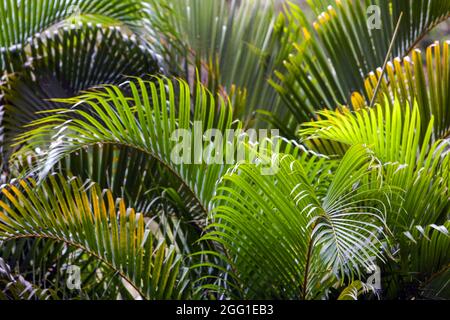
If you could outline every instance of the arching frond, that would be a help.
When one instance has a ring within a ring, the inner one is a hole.
[[[339,105],[350,105],[352,92],[363,92],[365,79],[371,71],[382,66],[385,58],[388,54],[388,48],[401,13],[403,14],[398,33],[393,46],[392,57],[405,57],[419,40],[437,24],[450,16],[450,2],[435,0],[419,2],[412,0],[404,1],[388,0],[346,1],[330,1],[330,5],[325,12],[321,13],[312,28],[305,24],[305,39],[296,45],[297,53],[289,57],[285,64],[286,70],[278,73],[277,78],[281,81],[281,85],[273,84],[286,101],[292,115],[297,123],[309,120],[313,116],[315,110],[335,108]]]
[[[51,176],[39,186],[33,179],[22,180],[2,188],[2,194],[0,218],[0,241],[13,241],[27,238],[34,239],[46,239],[79,250],[103,263],[104,266],[114,271],[114,275],[121,278],[143,298],[150,299],[182,298],[185,286],[186,276],[182,266],[182,258],[175,249],[156,237],[146,223],[142,214],[137,213],[132,209],[127,209],[123,200],[114,201],[109,190],[103,193],[97,187],[84,185],[77,179],[67,180],[59,176]]]
[[[32,39],[28,46],[17,52],[18,56],[17,62],[19,72],[8,76],[1,88],[3,95],[0,103],[4,113],[1,122],[4,132],[3,143],[6,152],[15,136],[24,131],[23,127],[33,120],[41,118],[45,115],[45,111],[58,108],[60,104],[51,101],[52,98],[66,98],[71,97],[93,86],[101,84],[118,84],[125,80],[125,76],[142,76],[146,74],[163,72],[159,67],[155,55],[138,40],[127,36],[118,28],[104,28],[87,24],[73,25],[69,28],[60,28],[51,33],[45,33]]]
[[[325,146],[332,146],[334,150],[362,144],[373,150],[376,157],[382,161],[384,179],[392,187],[405,191],[404,198],[399,199],[402,212],[391,211],[391,216],[387,218],[393,228],[397,224],[403,228],[409,229],[412,225],[432,223],[445,219],[448,202],[448,191],[450,158],[446,148],[446,142],[432,142],[431,136],[433,129],[433,117],[430,122],[425,133],[421,132],[422,122],[418,106],[414,105],[412,109],[408,107],[401,107],[398,99],[392,108],[387,102],[384,106],[379,105],[372,109],[364,109],[354,112],[327,111],[319,113],[321,120],[304,124],[300,132],[305,139],[311,139],[313,146],[321,149]]]
[[[118,21],[119,25],[138,26],[140,17],[142,5],[140,1],[134,0],[25,0],[21,1],[13,0],[5,0],[0,3],[0,47],[1,51],[0,62],[0,70],[6,70],[13,71],[14,69],[10,63],[15,51],[26,46],[36,34],[42,33],[63,22],[67,19],[71,17],[79,21],[92,21],[96,23],[110,21]],[[82,20],[87,16],[91,18]]]
[[[79,108],[57,111],[53,115],[33,123],[38,128],[22,135],[21,141],[41,145],[40,137],[52,137],[46,142],[51,146],[40,162],[40,173],[43,177],[60,161],[69,155],[81,151],[87,147],[99,144],[103,146],[110,145],[122,148],[130,148],[146,157],[148,161],[154,160],[166,170],[177,182],[179,187],[187,193],[186,206],[194,215],[204,215],[208,210],[209,202],[213,195],[217,181],[230,165],[225,162],[213,161],[210,150],[211,146],[208,140],[203,141],[203,134],[209,129],[217,129],[223,132],[232,125],[231,108],[220,96],[216,99],[201,84],[197,88],[197,98],[193,102],[194,112],[191,112],[191,90],[185,81],[176,81],[177,88],[175,93],[175,85],[171,80],[154,78],[157,83],[136,78],[128,81],[120,86],[108,86],[85,93],[75,98],[57,100],[70,105],[77,105]],[[148,184],[147,191],[152,186]],[[56,136],[51,135],[56,132]]]

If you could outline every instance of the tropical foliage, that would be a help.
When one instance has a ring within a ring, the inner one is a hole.
[[[2,185],[0,195],[0,299],[450,299],[450,43],[436,41],[422,53],[416,46],[434,27],[450,17],[450,2],[438,0],[332,0],[308,1],[309,8],[286,2],[280,10],[272,0],[88,0],[0,0],[0,107]],[[259,129],[279,129],[257,141],[249,132]],[[377,28],[368,20],[379,19]],[[276,170],[264,171],[268,163]]]

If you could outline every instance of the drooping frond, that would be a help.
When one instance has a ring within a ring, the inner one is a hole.
[[[14,70],[10,64],[15,51],[19,50],[29,44],[31,39],[37,34],[43,33],[52,27],[62,23],[72,16],[77,21],[109,22],[117,21],[114,25],[128,25],[129,27],[138,26],[140,17],[142,5],[140,1],[134,0],[25,0],[21,1],[11,0],[5,0],[0,3],[0,47],[1,51],[0,62],[0,70]]]
[[[114,272],[111,276],[120,277],[138,293],[142,299],[166,299],[183,297],[187,273],[182,268],[182,258],[176,251],[174,247],[167,244],[154,235],[141,214],[126,208],[124,201],[113,199],[110,191],[101,192],[98,187],[85,185],[76,179],[67,180],[60,176],[50,176],[48,180],[39,185],[32,179],[20,180],[15,184],[4,186],[2,192],[0,219],[0,241],[14,241],[22,239],[45,239],[77,249],[98,260],[106,267]]]
[[[12,140],[20,133],[24,131],[23,127],[33,120],[41,118],[45,115],[45,111],[58,108],[60,105],[48,99],[71,97],[93,86],[103,84],[118,84],[125,80],[125,76],[140,76],[153,73],[157,74],[162,72],[153,53],[134,37],[128,37],[118,28],[105,28],[81,23],[70,27],[60,28],[51,33],[45,33],[31,40],[29,46],[17,51],[17,59],[9,59],[11,63],[17,64],[17,72],[8,76],[1,86],[2,96],[0,103],[3,114],[1,121],[4,136],[3,140],[4,148],[8,148]]]
[[[136,152],[144,155],[147,161],[156,160],[177,182],[179,188],[186,193],[186,207],[195,215],[204,215],[208,210],[209,202],[213,195],[217,181],[230,165],[225,162],[223,154],[219,161],[215,161],[213,151],[219,152],[221,148],[230,147],[225,144],[217,149],[211,149],[211,142],[207,140],[203,141],[203,134],[209,129],[216,129],[223,132],[232,126],[231,108],[220,96],[216,99],[201,84],[197,88],[197,98],[191,103],[191,91],[187,83],[180,80],[175,83],[170,79],[155,78],[155,82],[136,78],[128,81],[120,86],[108,86],[88,92],[74,98],[58,100],[69,105],[74,105],[78,108],[58,110],[52,115],[34,123],[37,128],[22,135],[21,141],[42,146],[42,139],[49,145],[49,149],[40,162],[39,171],[42,178],[59,162],[67,156],[81,151],[85,148],[96,145],[106,146],[110,145],[120,148],[131,148]],[[119,170],[127,170],[126,166]],[[146,189],[151,189],[151,183]],[[200,135],[194,137],[195,132]]]

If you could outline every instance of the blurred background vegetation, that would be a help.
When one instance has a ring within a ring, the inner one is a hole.
[[[419,46],[424,49],[431,44],[437,39],[440,39],[440,41],[450,41],[450,21],[446,20],[439,25],[433,30],[429,33],[427,35],[422,41]],[[314,14],[311,9],[309,5],[307,4],[307,0],[276,0],[277,4],[279,10],[282,10],[284,4],[291,2],[301,5],[300,6],[311,20],[315,20]],[[442,0],[445,1],[447,0]]]

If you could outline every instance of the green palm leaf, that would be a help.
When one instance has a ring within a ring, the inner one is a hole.
[[[404,15],[399,28],[398,34],[393,46],[392,56],[405,57],[419,40],[432,29],[435,25],[449,17],[450,11],[450,4],[439,0],[420,2],[411,0],[405,1],[388,0],[366,1],[347,1],[337,1],[329,6],[326,11],[319,15],[312,28],[308,25],[304,25],[304,40],[296,45],[297,53],[291,56],[285,64],[286,71],[278,72],[277,77],[282,84],[273,83],[275,87],[285,100],[291,112],[297,123],[310,119],[314,114],[314,110],[326,108],[333,109],[342,104],[350,104],[352,95],[355,91],[360,93],[364,88],[364,81],[370,72],[383,65],[383,61],[388,54],[388,48],[401,12]],[[379,29],[368,26],[368,17],[367,10],[371,6],[378,6],[380,15],[379,19],[382,24]]]
[[[304,124],[299,133],[311,143],[311,147],[319,149],[323,152],[341,150],[354,145],[364,144],[373,151],[383,167],[385,181],[393,188],[405,191],[404,198],[398,199],[400,207],[400,212],[392,211],[388,218],[391,228],[400,227],[405,230],[416,224],[423,225],[445,220],[448,206],[449,160],[449,155],[446,151],[446,143],[441,141],[433,142],[431,137],[433,130],[433,116],[429,122],[426,133],[422,133],[421,129],[423,125],[417,103],[411,110],[408,106],[402,107],[397,99],[392,107],[387,103],[383,106],[379,105],[372,109],[367,108],[354,112],[326,111],[318,113],[322,119],[317,121]],[[427,198],[421,197],[427,193]]]
[[[389,103],[393,105],[395,98],[398,98],[402,106],[417,104],[421,115],[422,123],[422,136],[425,131],[432,116],[434,117],[433,140],[437,140],[449,137],[450,133],[450,115],[448,111],[449,100],[450,76],[450,59],[449,42],[441,43],[438,42],[428,47],[424,57],[419,49],[415,49],[410,56],[405,57],[402,61],[399,57],[387,64],[386,71],[387,77],[382,79],[379,93],[376,100],[380,103],[385,103],[384,96],[389,97]],[[376,73],[371,73],[364,83],[368,98],[372,99],[375,87],[381,74],[381,70],[379,68]],[[424,68],[423,61],[426,61],[426,68]]]
[[[225,247],[224,257],[231,267],[226,271],[230,280],[235,285],[223,286],[218,289],[246,298],[291,298],[312,299],[319,298],[326,294],[326,288],[340,276],[357,271],[361,267],[370,265],[371,257],[381,257],[378,238],[382,233],[384,208],[379,193],[379,186],[364,184],[365,177],[372,174],[369,168],[372,157],[364,147],[353,147],[347,154],[338,167],[325,195],[320,197],[309,182],[304,167],[299,161],[288,155],[280,155],[280,169],[275,176],[262,176],[256,173],[259,169],[254,165],[244,163],[222,178],[223,182],[218,190],[212,215],[213,222],[208,225],[204,239],[216,241]]]
[[[12,71],[10,63],[12,61],[11,57],[15,55],[15,51],[28,45],[36,33],[42,33],[50,29],[51,27],[61,23],[72,16],[78,15],[79,22],[84,20],[80,19],[87,16],[91,17],[84,21],[105,22],[105,17],[111,21],[115,21],[114,25],[127,25],[131,27],[138,25],[141,14],[141,5],[140,1],[132,0],[88,0],[26,0],[22,1],[12,0],[5,0],[0,3],[0,47],[2,54],[0,60],[0,69]],[[99,16],[104,18],[99,20]]]
[[[33,123],[38,128],[22,135],[21,142],[28,142],[32,145],[42,145],[41,137],[51,146],[40,162],[39,170],[41,177],[45,176],[54,166],[68,155],[81,151],[86,147],[98,144],[115,146],[119,148],[130,148],[146,157],[150,161],[156,161],[178,182],[178,186],[187,193],[186,206],[193,215],[204,215],[208,210],[209,202],[213,195],[217,181],[230,165],[225,163],[210,163],[211,153],[207,153],[210,141],[202,142],[204,130],[215,128],[223,132],[232,126],[231,107],[220,96],[216,99],[201,84],[197,88],[197,97],[193,102],[194,112],[191,112],[191,91],[188,84],[182,80],[174,82],[167,79],[155,78],[155,82],[136,78],[128,81],[120,86],[108,86],[85,93],[75,98],[56,100],[67,104],[85,106],[74,109],[57,110],[53,115]],[[193,130],[196,124],[200,137],[193,137],[183,155],[189,157],[191,161],[179,161],[173,152],[179,144],[179,137],[172,134],[178,130]],[[197,143],[203,144],[201,153],[197,153]],[[56,131],[57,136],[50,136]]]
[[[369,285],[359,280],[355,280],[343,290],[342,291],[338,298],[338,300],[358,300],[359,297],[362,296],[369,294],[369,293],[374,291],[374,289]]]
[[[17,185],[11,184],[2,189],[3,199],[0,204],[3,210],[0,214],[0,240],[5,241],[13,241],[26,238],[51,240],[79,250],[99,261],[134,288],[141,298],[152,299],[182,298],[186,273],[182,270],[182,257],[178,255],[174,248],[159,240],[146,225],[142,214],[136,214],[133,209],[126,209],[124,201],[120,200],[116,202],[109,191],[103,193],[95,186],[87,187],[76,179],[66,180],[60,176],[50,176],[48,181],[38,185],[32,179],[20,180]]]
[[[448,220],[442,225],[414,226],[409,230],[400,235],[399,240],[399,251],[398,258],[394,261],[390,262],[390,266],[384,269],[387,297],[395,297],[402,296],[406,298],[415,297],[419,297],[423,299],[448,299],[450,292],[449,274],[450,266],[450,243],[449,228],[450,224]]]
[[[118,84],[125,80],[125,75],[135,75],[140,76],[150,73],[158,73],[162,71],[158,65],[155,55],[139,41],[134,38],[127,37],[119,28],[104,28],[87,24],[73,25],[69,28],[61,28],[50,34],[44,34],[31,40],[30,49],[22,50],[20,62],[28,61],[28,65],[15,74],[9,76],[2,86],[2,108],[4,112],[2,119],[4,147],[7,161],[8,149],[12,140],[20,133],[24,131],[22,127],[33,120],[41,118],[45,115],[44,111],[59,108],[60,104],[50,101],[51,98],[64,98],[71,97],[86,89],[99,84]]]

